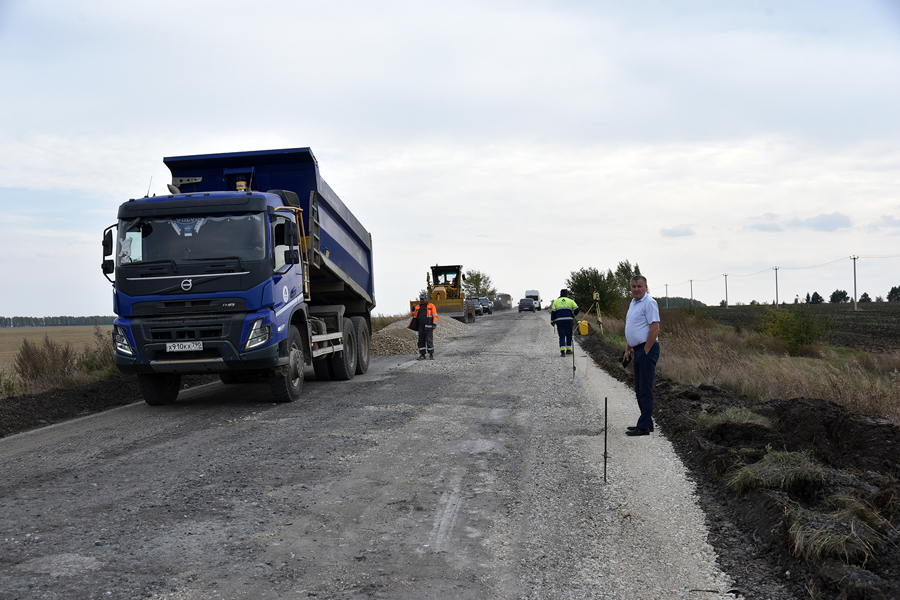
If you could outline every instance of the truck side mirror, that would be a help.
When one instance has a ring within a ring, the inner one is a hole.
[[[111,229],[107,229],[104,233],[102,242],[103,254],[104,257],[111,255],[113,252],[113,244],[112,233]]]
[[[300,264],[300,255],[299,250],[295,249],[289,249],[284,252],[284,260],[285,264]]]
[[[102,261],[102,272],[107,275],[108,275],[114,272],[114,261],[110,259],[107,259]]]
[[[287,246],[293,247],[299,245],[299,235],[296,226],[292,223],[285,228],[285,241]]]

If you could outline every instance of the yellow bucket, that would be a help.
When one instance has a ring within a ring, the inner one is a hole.
[[[589,325],[587,321],[583,320],[579,322],[579,334],[582,335],[588,335],[589,331]]]

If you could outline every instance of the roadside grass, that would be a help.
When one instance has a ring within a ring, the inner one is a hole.
[[[12,368],[5,368],[0,375],[0,388],[6,397],[27,393],[38,393],[55,388],[70,388],[108,379],[120,375],[115,366],[113,347],[107,331],[95,326],[93,333],[93,340],[78,349],[68,341],[60,342],[53,339],[48,334],[38,341],[23,339],[20,349],[14,358]]]
[[[736,470],[729,478],[728,482],[739,495],[761,488],[790,491],[801,493],[821,488],[824,483],[824,477],[821,467],[815,463],[805,454],[798,452],[786,452],[774,451],[768,453],[759,461]]]
[[[371,317],[372,333],[379,331],[397,321],[408,319],[408,315],[399,314],[391,315],[385,315],[380,314]]]
[[[829,512],[820,512],[797,508],[787,510],[785,517],[789,546],[795,556],[816,562],[831,558],[839,559],[848,564],[864,565],[876,556],[878,549],[886,543],[887,539],[883,532],[891,524],[872,507],[855,498],[847,497],[837,497],[832,502],[833,510]]]
[[[6,358],[0,365],[0,396],[10,397],[22,394],[35,394],[55,388],[70,388],[108,379],[121,375],[115,366],[113,349],[110,338],[109,328],[94,327],[89,336],[83,327],[68,327],[64,328],[36,328],[26,331],[18,330],[5,332],[0,338],[0,346]],[[379,331],[394,322],[407,319],[407,314],[383,315],[372,316],[372,333]]]
[[[746,408],[742,407],[731,407],[719,413],[712,414],[706,413],[698,415],[696,420],[700,426],[710,429],[718,425],[723,424],[741,423],[758,425],[769,429],[773,428],[770,420],[763,416],[753,412]]]
[[[680,383],[694,385],[706,384],[715,385],[760,400],[775,398],[809,397],[832,401],[859,413],[884,417],[900,424],[900,355],[872,353],[848,348],[835,348],[817,342],[800,345],[791,353],[785,342],[767,334],[718,324],[713,320],[692,315],[687,311],[671,310],[664,313],[660,337],[662,351],[658,367],[659,374]],[[609,343],[624,345],[624,320],[604,316],[603,336]]]

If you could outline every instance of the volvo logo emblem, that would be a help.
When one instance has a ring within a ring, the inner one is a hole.
[[[181,289],[186,292],[192,289],[192,282],[190,279],[186,279],[181,282]]]

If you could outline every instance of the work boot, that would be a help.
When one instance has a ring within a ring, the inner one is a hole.
[[[566,351],[561,349],[560,353],[561,357],[565,357],[566,355]]]
[[[435,354],[431,353],[429,355],[429,360],[434,360],[434,355]]]
[[[425,358],[426,358],[424,353],[423,353],[416,359],[419,360],[425,360]]]
[[[573,354],[573,351],[571,349],[567,349],[565,352],[565,354],[569,355]]]

